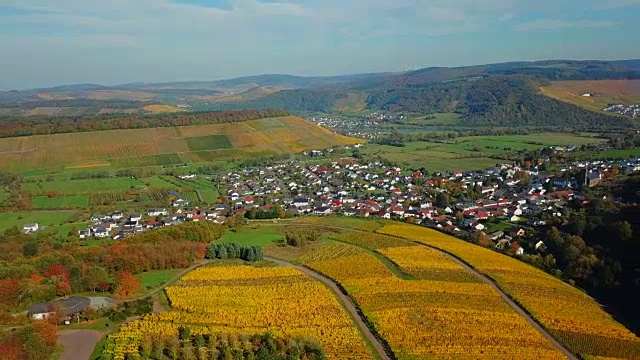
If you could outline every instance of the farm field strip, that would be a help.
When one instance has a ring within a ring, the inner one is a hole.
[[[553,346],[522,317],[513,311],[488,284],[468,281],[405,280],[397,277],[374,255],[357,247],[341,243],[328,243],[297,259],[303,264],[337,281],[357,303],[376,330],[386,341],[399,359],[434,358],[466,358],[483,359],[506,358],[533,359],[558,359],[564,357]],[[441,258],[425,259],[424,268],[442,267],[464,270],[461,266]],[[427,255],[419,246],[397,247],[383,247],[383,251],[421,252],[412,258],[414,263],[422,256]],[[395,258],[404,271],[411,271],[410,266]]]
[[[320,283],[309,278],[301,271],[286,267],[258,267],[238,265],[199,268],[183,276],[180,281],[166,289],[173,310],[159,314],[152,314],[123,326],[119,332],[110,336],[110,352],[123,358],[137,349],[143,336],[163,337],[177,334],[180,325],[188,326],[193,334],[216,334],[220,332],[240,335],[270,332],[277,336],[302,336],[311,338],[321,343],[330,359],[374,359],[374,356],[350,318],[330,290]]]
[[[379,233],[411,239],[445,251],[461,259],[492,279],[506,293],[529,313],[550,333],[567,348],[582,356],[603,356],[636,359],[640,353],[640,338],[618,323],[587,295],[554,277],[519,261],[427,228],[402,224],[391,224],[379,229]]]
[[[221,160],[228,160],[229,156],[241,158],[249,156],[253,153],[268,152],[281,152],[292,153],[314,148],[316,149],[357,143],[362,141],[336,134],[298,118],[292,116],[283,118],[255,120],[238,123],[232,123],[178,127],[117,130],[29,136],[25,137],[0,139],[0,167],[17,171],[29,169],[64,167],[91,167],[108,161],[113,167],[131,167],[176,164],[181,162],[180,154],[192,153],[196,151],[220,151],[226,149],[234,149],[234,153],[218,152],[214,155]]]
[[[601,111],[606,106],[611,103],[628,104],[640,104],[640,80],[634,79],[632,80],[593,80],[571,81],[562,81],[552,82],[551,85],[541,87],[542,93],[555,99],[597,111]],[[593,95],[588,97],[582,96],[587,93]]]

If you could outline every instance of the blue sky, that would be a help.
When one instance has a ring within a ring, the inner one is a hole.
[[[187,80],[208,80],[267,73],[322,75],[403,70],[408,67],[453,66],[520,60],[555,59],[615,59],[640,58],[640,0],[235,0],[0,0],[0,89],[17,89],[85,82],[109,84]]]

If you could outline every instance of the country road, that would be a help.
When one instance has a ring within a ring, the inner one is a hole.
[[[355,321],[358,327],[372,345],[381,360],[391,360],[391,358],[386,352],[383,346],[380,342],[367,326],[356,309],[355,305],[349,297],[341,291],[337,284],[332,280],[317,272],[308,268],[296,265],[277,259],[268,257],[264,257],[264,259],[275,263],[281,266],[291,267],[303,272],[306,274],[330,287],[344,307],[350,314]]]
[[[494,281],[474,268],[453,255],[445,251],[438,248],[405,238],[397,237],[431,249],[445,256],[460,265],[479,279],[491,286],[501,297],[504,301],[520,315],[544,337],[570,360],[580,360],[579,358],[558,341],[545,329],[523,309],[520,305],[515,302],[501,289],[497,285]],[[369,234],[371,232],[342,227],[322,225],[323,227],[341,230],[352,231]],[[299,267],[295,267],[301,270],[307,268]],[[310,224],[307,226],[315,226],[317,225]],[[296,224],[304,226],[308,224]],[[332,281],[327,278],[327,280]]]
[[[64,351],[58,360],[88,360],[97,344],[104,334],[94,330],[64,330],[59,332],[58,343],[64,346]]]

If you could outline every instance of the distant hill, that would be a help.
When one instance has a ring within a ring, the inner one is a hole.
[[[612,61],[614,62],[612,63],[619,65],[624,66],[628,68],[636,70],[640,70],[640,59],[633,59],[631,60]]]
[[[548,98],[538,91],[540,87],[556,80],[627,79],[640,79],[640,72],[624,65],[600,61],[541,61],[537,62],[521,62],[454,68],[427,68],[416,71],[375,78],[362,79],[337,86],[306,89],[284,90],[261,98],[243,102],[211,105],[222,109],[278,108],[293,111],[307,111],[330,112],[343,108],[342,104],[352,93],[365,94],[365,109],[420,113],[455,112],[461,115],[461,123],[467,126],[543,126],[567,129],[618,129],[636,126],[632,120],[614,115],[590,112],[575,106]]]
[[[320,77],[306,77],[278,74],[251,76],[225,80],[147,84],[136,83],[110,87],[88,84],[73,85],[47,89],[0,93],[0,115],[75,115],[119,113],[145,114],[150,109],[173,109],[177,106],[194,111],[257,109],[280,109],[296,112],[353,112],[382,110],[417,113],[454,112],[460,114],[461,122],[467,126],[500,124],[506,126],[534,126],[538,124],[560,128],[601,129],[633,127],[635,123],[628,118],[585,111],[572,102],[539,89],[561,81],[640,80],[640,60],[599,61],[551,60],[531,62],[514,62],[451,68],[433,67],[402,73],[386,73]],[[550,95],[555,101],[542,95]]]

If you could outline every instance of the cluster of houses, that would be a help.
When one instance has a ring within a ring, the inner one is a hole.
[[[116,240],[150,230],[166,226],[171,226],[183,223],[189,221],[212,221],[219,224],[224,224],[227,220],[227,216],[231,210],[229,204],[218,204],[211,208],[203,209],[196,207],[190,209],[182,207],[166,208],[155,208],[149,209],[144,213],[131,213],[126,215],[122,212],[118,211],[110,214],[96,214],[91,217],[92,226],[79,231],[78,235],[80,239],[97,238],[110,238]]]
[[[344,117],[337,115],[310,118],[310,121],[315,124],[332,130],[348,136],[359,138],[373,140],[381,137],[385,133],[380,130],[384,122],[389,122],[392,118],[388,115],[383,113],[375,112],[365,116],[357,117]]]
[[[604,108],[603,111],[612,112],[623,115],[634,117],[640,117],[640,105],[636,104],[636,105],[611,104]]]
[[[523,226],[544,226],[543,214],[550,216],[559,216],[566,203],[580,194],[580,190],[585,186],[595,186],[601,181],[605,173],[615,167],[621,171],[640,172],[640,158],[623,161],[576,162],[563,167],[556,176],[544,174],[536,168],[524,168],[509,163],[480,171],[441,173],[430,175],[387,166],[380,162],[360,163],[358,159],[347,158],[324,165],[308,165],[297,162],[245,169],[228,173],[220,178],[219,182],[227,195],[221,201],[230,204],[235,214],[242,214],[253,209],[268,211],[277,206],[294,216],[307,214],[320,215],[338,214],[346,216],[376,217],[409,221],[454,232],[460,231],[491,230],[490,223],[512,224],[510,232],[493,231],[488,235],[500,247],[505,246],[502,240],[510,241],[527,234]],[[463,194],[473,190],[480,197],[472,201],[462,196],[451,197],[452,188],[460,189]],[[529,181],[518,180],[517,173],[526,173]],[[445,194],[448,202],[438,201],[440,192]]]
[[[460,171],[430,174],[391,167],[379,161],[363,162],[355,158],[345,158],[321,165],[294,161],[255,168],[247,168],[223,174],[217,181],[223,194],[216,205],[210,208],[189,207],[189,202],[177,197],[168,208],[154,208],[142,213],[125,213],[118,211],[108,214],[97,214],[91,217],[91,226],[78,232],[79,239],[98,238],[118,239],[160,227],[176,225],[188,221],[213,221],[222,225],[231,216],[244,214],[255,209],[267,213],[277,207],[291,216],[312,215],[323,216],[332,214],[402,220],[454,232],[471,231],[484,231],[499,247],[527,234],[523,226],[536,227],[545,225],[544,216],[560,216],[566,203],[581,194],[581,189],[598,185],[607,173],[613,171],[632,173],[640,172],[640,158],[618,161],[577,162],[560,167],[554,175],[545,174],[536,167],[525,168],[512,164],[502,164],[485,170],[464,172]],[[22,232],[31,233],[40,230],[39,224],[25,224]],[[510,228],[509,232],[495,231],[496,223],[502,229]],[[522,174],[526,174],[527,181],[523,181]]]

